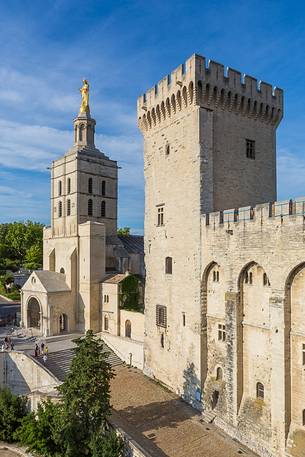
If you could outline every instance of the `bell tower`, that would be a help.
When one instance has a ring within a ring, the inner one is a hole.
[[[88,221],[92,221],[104,223],[106,227],[107,235],[116,234],[117,226],[117,162],[108,158],[105,154],[95,147],[95,131],[96,121],[90,116],[89,99],[89,83],[84,79],[84,85],[80,90],[82,94],[82,102],[78,116],[74,120],[74,143],[71,149],[61,158],[53,162],[52,167],[51,201],[52,213],[51,217],[52,235],[57,237],[78,235],[78,225]]]

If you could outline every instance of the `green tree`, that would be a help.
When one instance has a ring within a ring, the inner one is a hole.
[[[120,228],[117,230],[117,234],[121,236],[126,236],[130,235],[130,231],[131,231],[130,227],[122,227],[124,228]]]
[[[92,457],[120,457],[122,454],[124,446],[123,440],[119,437],[117,435],[114,431],[108,431],[95,435],[92,439],[90,443],[90,449],[92,453]]]
[[[44,225],[30,221],[24,222],[16,222],[0,225],[0,254],[1,262],[0,269],[6,269],[17,270],[25,261],[29,265],[33,265],[34,268],[39,268],[42,264],[42,250],[43,226]]]
[[[24,263],[24,267],[31,270],[32,269],[34,270],[40,268],[42,265],[42,258],[43,254],[42,249],[42,243],[37,243],[30,246],[25,255]]]
[[[27,447],[29,451],[33,451],[45,457],[52,457],[57,455],[61,455],[62,449],[60,444],[57,439],[58,437],[58,425],[60,421],[62,411],[61,405],[57,403],[52,403],[49,399],[39,404],[36,413],[28,414],[22,421],[21,427],[16,431],[15,436],[16,440]]]
[[[4,441],[11,442],[15,441],[15,432],[20,426],[23,418],[26,416],[27,412],[26,406],[27,404],[27,399],[24,397],[17,396],[11,393],[9,389],[5,388],[0,390],[0,441]]]
[[[66,456],[80,455],[86,455],[91,437],[107,428],[107,418],[111,415],[110,400],[110,380],[114,375],[111,367],[107,360],[107,355],[104,351],[103,347],[103,343],[99,338],[95,337],[92,331],[88,331],[85,337],[76,339],[75,357],[72,362],[70,370],[64,382],[58,389],[62,396],[64,423],[63,435],[64,440],[68,445]]]

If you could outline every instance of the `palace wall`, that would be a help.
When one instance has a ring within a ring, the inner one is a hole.
[[[305,312],[304,306],[305,286],[305,263],[304,254],[305,232],[305,197],[292,201],[277,202],[204,215],[202,219],[202,361],[204,384],[204,407],[215,414],[217,424],[262,455],[285,456],[285,447],[294,448],[292,455],[302,455],[302,441],[305,437],[305,390],[304,386]],[[263,399],[258,389],[258,382],[264,387]],[[220,335],[225,328],[225,341]]]

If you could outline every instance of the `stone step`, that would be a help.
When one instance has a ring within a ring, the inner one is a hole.
[[[38,356],[36,360],[43,366],[49,370],[59,381],[63,382],[65,378],[69,371],[74,355],[74,351],[71,347],[71,349],[67,349],[53,352],[49,352],[46,362],[43,361],[43,355]],[[108,353],[107,359],[111,366],[114,367],[122,364],[123,363],[121,359],[104,343],[104,352]]]
[[[214,422],[215,418],[216,418],[216,414],[212,411],[204,411],[202,415],[205,422],[210,423]]]

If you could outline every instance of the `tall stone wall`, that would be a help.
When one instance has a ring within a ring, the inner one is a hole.
[[[205,409],[212,409],[217,416],[216,422],[261,455],[284,456],[286,451],[296,456],[302,455],[305,435],[304,420],[305,401],[303,343],[305,346],[305,250],[304,197],[294,201],[287,201],[261,205],[254,208],[243,208],[205,215],[202,219],[202,311],[202,364],[207,367],[205,386]],[[218,337],[218,323],[225,324],[226,340],[221,342]],[[215,407],[212,403],[214,391],[219,391],[219,400]],[[223,379],[217,379],[217,365],[223,369]],[[264,389],[263,399],[258,390],[258,383],[262,384]],[[219,279],[214,275],[215,270],[219,271]]]

